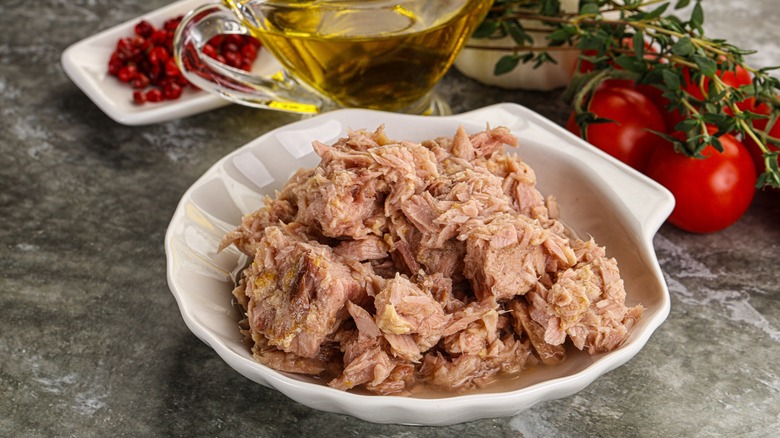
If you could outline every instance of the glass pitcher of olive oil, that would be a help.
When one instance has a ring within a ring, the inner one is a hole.
[[[178,28],[174,41],[174,54],[184,76],[199,87],[241,104],[304,113],[316,113],[338,108],[362,108],[422,114],[447,114],[450,108],[432,92],[434,86],[448,70],[466,41],[492,5],[493,0],[223,0],[219,3],[205,5],[187,14]],[[204,55],[202,49],[212,37],[221,34],[242,34],[255,36],[284,68],[274,75],[263,77],[230,67]]]

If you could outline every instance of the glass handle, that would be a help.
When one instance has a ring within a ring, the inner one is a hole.
[[[330,104],[326,99],[311,92],[299,83],[283,69],[269,78],[260,77],[222,63],[203,53],[203,48],[214,36],[232,34],[251,35],[248,29],[238,20],[233,12],[221,4],[208,4],[193,10],[184,17],[175,33],[173,42],[174,56],[178,66],[182,73],[190,82],[204,90],[218,94],[227,99],[244,105],[307,114],[320,113]]]

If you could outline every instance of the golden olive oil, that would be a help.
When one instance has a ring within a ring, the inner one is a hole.
[[[246,20],[252,31],[293,75],[312,88],[344,107],[355,107],[402,111],[423,99],[449,68],[463,45],[490,7],[492,0],[466,0],[394,1],[378,0],[342,1],[280,1],[248,3],[243,12],[253,14],[252,20]]]

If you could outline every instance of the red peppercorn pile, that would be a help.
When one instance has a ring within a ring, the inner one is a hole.
[[[133,90],[133,102],[137,104],[178,99],[187,86],[195,87],[181,73],[173,58],[173,36],[183,16],[179,16],[165,21],[162,28],[157,28],[146,20],[140,21],[135,27],[133,36],[118,39],[117,45],[108,62],[108,73],[131,86]],[[204,46],[203,53],[229,66],[249,71],[258,53],[260,42],[254,38],[243,35],[221,35],[213,38]]]

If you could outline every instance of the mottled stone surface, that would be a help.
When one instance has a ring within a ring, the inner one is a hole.
[[[180,195],[217,159],[268,130],[296,120],[296,116],[233,106],[177,121],[142,127],[121,126],[104,115],[63,73],[59,58],[65,47],[103,29],[165,4],[161,1],[95,0],[66,2],[4,2],[0,16],[0,324],[0,436],[363,436],[386,437],[518,436],[533,437],[564,436],[777,436],[780,424],[780,194],[760,193],[747,215],[733,227],[714,235],[691,235],[665,224],[654,241],[673,298],[670,317],[635,358],[569,398],[543,403],[515,417],[479,421],[442,428],[377,425],[310,409],[240,376],[186,329],[166,282],[163,235]],[[775,0],[704,0],[708,32],[760,52],[752,60],[759,65],[780,64],[778,10]],[[519,102],[562,124],[568,112],[558,93],[511,92],[486,88],[452,71],[439,88],[459,112],[502,101]]]

